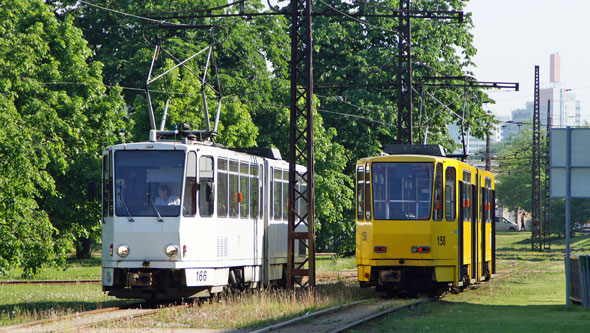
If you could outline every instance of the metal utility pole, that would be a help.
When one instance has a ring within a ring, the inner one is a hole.
[[[399,21],[398,44],[398,68],[397,81],[398,87],[397,92],[398,104],[397,127],[397,143],[401,144],[405,143],[409,144],[413,144],[412,99],[412,75],[411,50],[410,0],[400,0],[399,5]]]
[[[534,107],[533,120],[532,147],[532,161],[531,165],[532,185],[532,236],[531,243],[533,251],[542,251],[542,240],[543,236],[541,216],[541,160],[540,137],[540,106],[539,67],[537,64],[535,68]]]
[[[272,16],[276,15],[291,16],[291,48],[290,71],[291,80],[289,176],[288,213],[288,231],[286,283],[288,288],[293,288],[296,282],[301,286],[315,286],[314,180],[313,141],[313,90],[312,47],[312,9],[311,0],[291,0],[290,11],[277,11],[273,13],[244,13],[244,1],[203,10],[176,12],[165,12],[145,13],[143,14],[155,19],[173,19],[222,18],[238,17],[248,19],[254,16]],[[294,259],[295,255],[295,245],[298,241],[300,247],[306,247],[306,259],[302,262],[296,263]],[[298,160],[304,162],[307,170],[301,174],[295,167]],[[225,8],[240,4],[239,13],[228,13]],[[298,212],[296,203],[300,203],[301,208]],[[218,15],[213,11],[223,11]],[[306,231],[301,230],[307,227]]]
[[[422,87],[453,88],[463,88],[467,91],[468,88],[480,88],[489,89],[493,88],[502,89],[514,89],[515,91],[519,91],[519,82],[505,82],[483,81],[476,81],[473,77],[465,76],[449,76],[445,77],[429,76],[424,76],[419,78],[417,84],[423,92]],[[463,160],[468,157],[467,150],[466,151],[464,124],[466,123],[465,118],[465,114],[461,116],[455,113],[455,115],[461,118],[461,129],[463,148],[463,154],[454,156],[462,159]],[[488,134],[486,146],[490,146],[490,151],[487,152],[486,170],[490,170],[491,170],[491,139]],[[468,100],[468,96],[466,93],[465,96],[464,113]],[[438,101],[444,107],[448,109],[447,106]],[[456,82],[460,80],[460,84]],[[489,162],[489,169],[488,168],[488,160]]]
[[[546,147],[545,174],[545,198],[544,207],[543,234],[543,250],[550,250],[551,246],[550,233],[551,235],[551,207],[550,184],[550,138],[552,122],[551,107],[551,101],[550,98],[547,102],[547,114]]]
[[[463,11],[410,11],[410,0],[402,0],[398,10],[367,3],[361,0],[362,6],[374,7],[387,12],[386,14],[344,13],[333,9],[321,12],[312,12],[311,0],[291,0],[289,10],[260,13],[244,13],[244,1],[211,8],[191,11],[150,13],[144,14],[154,19],[183,19],[240,17],[246,19],[250,19],[255,16],[264,16],[283,15],[291,18],[291,48],[290,73],[291,77],[290,122],[290,157],[288,219],[288,244],[287,287],[293,288],[295,283],[304,286],[315,286],[314,184],[313,137],[313,89],[312,46],[312,16],[345,16],[354,18],[387,17],[400,19],[400,57],[398,61],[398,99],[398,121],[405,120],[401,125],[402,129],[398,134],[398,142],[412,142],[412,87],[410,18],[447,19],[463,23]],[[295,263],[294,258],[295,243],[307,248],[307,258],[304,262]],[[295,167],[297,160],[304,161],[307,171],[300,174]],[[239,14],[228,12],[226,8],[240,4]],[[298,212],[294,203],[300,203],[302,208]],[[297,231],[299,227],[307,226],[307,231]],[[218,15],[213,11],[222,11]],[[307,275],[308,281],[303,280]]]
[[[487,134],[486,141],[486,163],[485,170],[490,171],[491,171],[491,135],[489,134]]]
[[[311,0],[291,0],[291,52],[290,73],[291,77],[290,128],[289,177],[288,232],[287,287],[292,288],[295,283],[315,287],[315,244],[314,221],[314,161],[313,154],[314,150],[313,137],[313,78],[312,55],[312,7]],[[295,246],[296,242],[307,249],[307,259],[301,263],[296,263],[294,259]],[[307,162],[307,171],[300,174],[296,169],[296,160],[303,160]],[[296,211],[298,201],[308,209]],[[298,226],[307,226],[307,231],[297,231]],[[308,277],[308,281],[303,281],[303,277]],[[298,128],[300,122],[304,125]]]

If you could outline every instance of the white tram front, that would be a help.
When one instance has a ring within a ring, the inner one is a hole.
[[[261,149],[245,152],[222,148],[209,142],[200,142],[185,138],[180,141],[156,140],[155,134],[149,142],[120,144],[106,148],[103,153],[103,183],[102,280],[103,290],[119,298],[172,299],[184,297],[205,296],[222,291],[224,287],[251,288],[272,283],[284,283],[287,258],[287,231],[288,163],[281,159],[277,150]],[[296,249],[295,262],[303,262],[305,258],[305,245]],[[299,183],[301,191],[305,191],[306,184]]]

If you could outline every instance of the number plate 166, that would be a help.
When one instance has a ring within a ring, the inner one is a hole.
[[[214,269],[185,269],[186,280],[187,286],[200,286],[211,285],[213,279]]]

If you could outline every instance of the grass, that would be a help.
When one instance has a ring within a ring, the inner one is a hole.
[[[349,270],[356,270],[356,261],[355,257],[341,257],[334,255],[330,256],[326,256],[316,257],[315,261],[316,263],[316,274],[324,274],[332,272],[339,272]]]
[[[356,283],[346,283],[341,281],[337,283],[317,286],[315,293],[311,289],[298,290],[294,292],[282,289],[265,289],[227,295],[218,299],[200,304],[190,308],[168,308],[153,315],[135,319],[123,323],[117,322],[109,324],[106,328],[201,328],[230,330],[241,328],[253,329],[298,316],[310,312],[343,304],[376,296],[373,289],[359,289]],[[399,300],[400,305],[408,301]]]
[[[61,268],[51,267],[41,270],[33,280],[101,280],[101,258],[98,256],[94,256],[90,259],[84,260],[68,259],[66,263],[65,269]],[[15,268],[8,271],[4,274],[0,274],[0,281],[8,281],[27,280],[21,277],[23,272],[21,268]]]
[[[396,331],[423,332],[431,331],[444,332],[448,331],[459,332],[563,332],[586,331],[590,325],[590,310],[578,306],[566,307],[564,263],[563,256],[566,241],[556,239],[551,242],[551,251],[543,252],[531,252],[530,233],[526,232],[517,233],[499,233],[497,241],[498,255],[498,274],[492,281],[482,284],[471,290],[457,294],[448,294],[439,301],[420,306],[414,309],[401,311],[363,329],[363,331],[383,332]],[[590,236],[585,235],[572,238],[572,252],[580,254],[590,252]]]
[[[576,306],[566,308],[565,303],[565,285],[563,255],[566,241],[552,238],[550,252],[531,252],[530,232],[500,232],[497,239],[498,274],[493,280],[461,294],[450,294],[438,301],[397,313],[370,327],[363,327],[363,331],[403,331],[420,332],[431,331],[476,332],[507,331],[582,331],[590,327],[590,311]],[[335,284],[318,286],[315,293],[305,290],[294,293],[284,290],[266,289],[234,294],[186,309],[166,309],[158,314],[117,324],[110,323],[108,327],[139,328],[155,327],[166,328],[215,328],[220,329],[255,328],[297,316],[301,314],[374,296],[374,289],[359,289],[356,283],[341,281]],[[105,295],[98,285],[0,285],[0,325],[4,325],[128,303]],[[46,269],[38,276],[37,280],[51,280],[100,279],[100,258],[84,261],[70,261],[67,270]],[[355,270],[355,259],[332,256],[316,257],[316,269],[318,274]],[[590,253],[590,235],[580,235],[572,239],[572,253]],[[5,280],[20,279],[20,272],[14,269],[0,279]]]
[[[0,285],[0,325],[7,325],[29,321],[55,317],[72,313],[117,305],[127,304],[133,302],[126,300],[118,300],[103,293],[101,284],[56,285],[47,284],[33,284],[29,285]],[[98,256],[88,260],[80,260],[68,259],[66,269],[51,267],[43,270],[32,280],[101,280],[101,260]],[[0,276],[0,281],[26,280],[21,277],[23,269],[13,269]]]
[[[0,285],[0,325],[7,325],[34,320],[57,317],[63,315],[100,308],[131,303],[131,301],[125,300],[116,300],[115,298],[107,296],[103,293],[100,284],[56,285],[43,284],[35,284],[31,285]]]

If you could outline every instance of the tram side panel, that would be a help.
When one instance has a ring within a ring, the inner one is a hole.
[[[268,281],[277,280],[281,280],[285,278],[287,260],[288,230],[288,196],[289,174],[289,163],[282,161],[268,160],[265,164],[265,190],[266,190],[264,207],[265,235],[265,276]],[[306,255],[306,247],[296,242],[294,249],[294,257],[296,263],[304,262]],[[306,203],[299,199],[294,205],[300,216],[305,215]],[[298,179],[298,188],[301,192],[305,192],[307,188],[301,179]],[[308,229],[303,225],[299,225],[296,229],[297,232],[304,232]],[[302,174],[305,169],[301,166],[297,166],[297,171]]]
[[[432,237],[431,243],[433,244],[432,250],[435,269],[435,280],[439,283],[452,283],[455,287],[458,282],[458,266],[459,238],[457,208],[457,192],[456,165],[447,161],[443,163],[438,162],[435,180],[435,184],[433,208]]]

